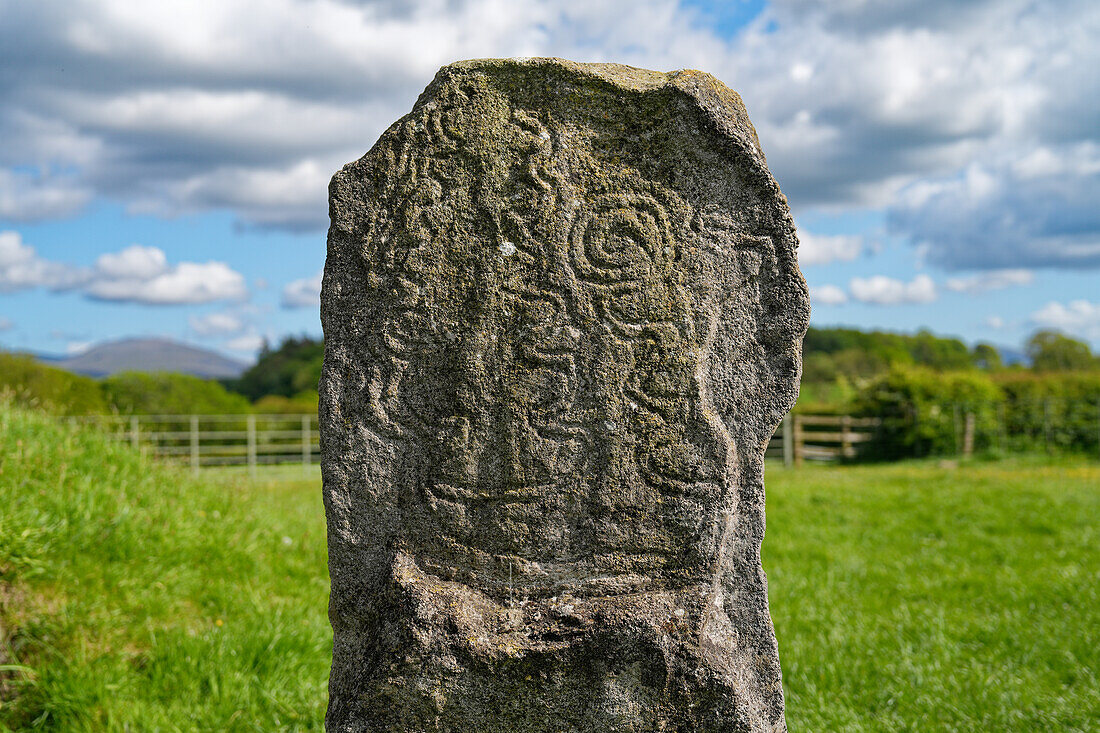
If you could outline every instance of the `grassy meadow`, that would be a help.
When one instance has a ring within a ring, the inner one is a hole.
[[[327,597],[324,522],[317,476],[304,477],[300,468],[271,470],[252,480],[242,473],[208,472],[198,477],[153,463],[90,432],[74,432],[34,413],[0,405],[0,730],[321,730],[331,641],[325,615]],[[769,514],[764,556],[785,677],[791,731],[1100,731],[1100,463],[1019,459],[954,467],[927,462],[875,466],[768,468]]]
[[[218,479],[207,473],[196,479],[183,471],[153,465],[124,446],[110,444],[92,432],[72,432],[34,414],[0,407],[0,627],[0,663],[6,671],[0,692],[0,729],[215,731],[321,730],[331,641],[326,615],[328,587],[324,521],[318,479],[250,481],[238,471]]]

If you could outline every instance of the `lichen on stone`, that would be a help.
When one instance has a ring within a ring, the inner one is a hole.
[[[794,224],[739,97],[711,76],[694,70],[663,73],[612,64],[579,64],[558,59],[486,60],[444,66],[408,115],[389,128],[370,152],[336,174],[330,187],[331,228],[322,297],[326,352],[321,388],[323,457],[335,642],[328,720],[329,730],[785,731],[778,659],[759,554],[763,530],[763,447],[797,394],[801,340],[808,318],[807,290],[796,265]]]

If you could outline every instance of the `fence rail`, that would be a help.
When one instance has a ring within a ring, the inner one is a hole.
[[[316,416],[307,414],[287,415],[252,414],[248,415],[173,415],[85,416],[68,418],[74,423],[93,427],[118,440],[147,451],[160,458],[189,465],[193,470],[214,466],[246,466],[253,470],[259,465],[299,463],[307,468],[318,461],[320,454]],[[882,422],[876,419],[826,416],[795,415],[786,417],[769,443],[765,457],[780,459],[787,465],[801,464],[803,460],[835,460],[838,456],[855,457],[855,445],[873,438],[868,431]]]
[[[874,440],[883,422],[877,418],[858,418],[849,416],[796,415],[787,418],[793,421],[794,446],[793,461],[794,465],[800,465],[806,459],[831,461],[840,458],[850,459],[858,457],[859,444]]]
[[[1045,401],[1037,403],[961,403],[933,404],[880,417],[793,414],[785,417],[770,440],[764,456],[795,466],[807,461],[833,461],[869,457],[884,459],[935,456],[967,457],[980,452],[999,454],[1040,450],[1070,451],[1100,456],[1100,405],[1086,401]],[[205,466],[246,466],[254,470],[258,465],[299,463],[307,468],[320,460],[316,414],[277,415],[253,414],[248,415],[152,415],[71,417],[72,422],[88,425],[164,459],[184,463],[196,471]]]
[[[306,469],[318,461],[320,455],[316,415],[306,414],[280,415],[251,414],[247,415],[167,415],[85,416],[68,418],[73,423],[93,427],[118,440],[128,442],[134,447],[149,451],[155,456],[189,465],[194,471],[211,466],[246,466],[253,471],[259,465],[299,463]]]

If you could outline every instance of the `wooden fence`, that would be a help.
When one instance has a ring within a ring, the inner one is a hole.
[[[861,445],[874,439],[882,421],[877,418],[859,418],[848,416],[806,415],[786,415],[771,439],[765,454],[766,458],[781,460],[786,466],[801,465],[805,460],[820,461],[835,461],[841,458],[854,458],[858,455]]]
[[[307,469],[319,459],[317,416],[308,414],[283,415],[265,414],[243,415],[164,415],[90,416],[68,418],[74,423],[93,426],[109,435],[162,458],[183,463],[196,471],[203,467],[222,466],[246,466],[253,472],[258,465],[299,463]]]
[[[72,417],[71,422],[93,426],[111,436],[165,459],[189,465],[193,470],[215,466],[246,466],[253,472],[258,465],[299,463],[307,469],[320,460],[316,415],[305,414],[285,415],[252,414],[248,415],[152,415]],[[788,415],[771,438],[765,456],[771,459],[781,459],[785,465],[800,465],[804,460],[825,461],[857,457],[860,445],[874,438],[881,421],[876,418],[858,418],[847,416]]]

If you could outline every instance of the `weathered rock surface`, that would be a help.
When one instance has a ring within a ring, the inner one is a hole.
[[[367,155],[336,173],[330,188],[331,221],[321,304],[326,350],[321,388],[324,494],[328,518],[334,647],[327,725],[334,731],[785,731],[779,661],[759,555],[764,529],[763,453],[770,434],[796,398],[809,298],[796,262],[796,237],[787,204],[771,176],[740,98],[711,76],[695,71],[661,73],[616,65],[533,59],[467,61],[444,67],[408,114],[387,130]]]

